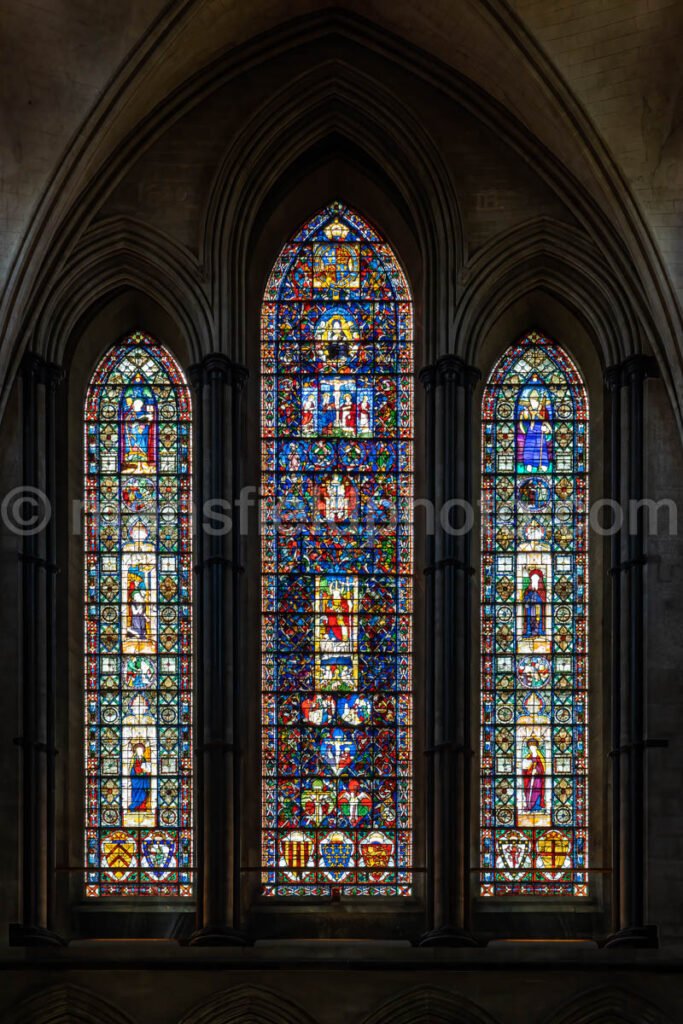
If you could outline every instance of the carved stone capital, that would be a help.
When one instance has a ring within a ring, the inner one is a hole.
[[[624,384],[623,372],[623,368],[622,364],[607,367],[604,372],[604,380],[606,388],[610,392],[614,392]]]
[[[449,353],[438,358],[436,366],[439,376],[444,383],[459,383],[464,365],[462,359],[454,354]]]
[[[659,377],[659,371],[656,360],[652,356],[641,354],[637,354],[627,358],[622,365],[622,371],[624,376],[624,380],[629,382],[633,381]]]
[[[437,373],[435,365],[428,365],[421,369],[418,374],[418,378],[427,392],[432,391],[437,382]]]
[[[229,357],[222,353],[217,352],[208,354],[200,363],[193,364],[188,370],[188,376],[193,387],[198,391],[211,380],[219,380],[236,390],[241,391],[248,377],[248,371],[246,367],[231,361]]]

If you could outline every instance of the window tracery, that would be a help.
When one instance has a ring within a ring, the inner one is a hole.
[[[411,892],[412,744],[411,666],[413,389],[412,376],[412,302],[407,282],[390,247],[361,217],[340,203],[333,203],[307,222],[281,252],[269,280],[262,309],[262,363],[263,836],[264,892],[268,895],[405,895]]]

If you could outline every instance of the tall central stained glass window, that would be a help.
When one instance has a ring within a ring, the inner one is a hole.
[[[482,482],[482,608],[481,891],[483,895],[585,896],[587,892],[588,847],[587,737],[588,467],[588,406],[586,392],[578,370],[560,346],[534,332],[507,350],[492,372],[483,395]]]
[[[86,896],[192,896],[192,716],[191,413],[190,394],[181,370],[167,350],[138,332],[111,349],[94,372],[85,404],[85,495],[86,883]]]
[[[407,895],[411,893],[412,739],[411,691],[413,422],[412,304],[408,284],[391,249],[367,222],[336,201],[312,218],[282,250],[267,285],[262,311],[262,560],[263,885],[266,896],[325,896],[336,892],[350,896]]]

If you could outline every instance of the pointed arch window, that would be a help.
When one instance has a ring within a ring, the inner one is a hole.
[[[136,333],[111,349],[96,368],[89,387],[85,410],[85,531],[86,895],[91,896],[190,896],[192,892],[192,730],[191,401],[184,375],[169,352],[144,334]]]
[[[279,255],[267,286],[262,311],[262,562],[263,886],[266,895],[407,895],[411,892],[412,742],[411,676],[413,424],[412,305],[408,284],[390,247],[365,220],[340,203],[333,203],[308,221]]]
[[[482,481],[482,590],[481,623],[482,678],[481,725],[481,891],[483,895],[587,895],[588,843],[587,823],[588,807],[587,686],[588,674],[588,400],[580,373],[562,347],[534,332],[507,350],[492,372],[483,394]]]

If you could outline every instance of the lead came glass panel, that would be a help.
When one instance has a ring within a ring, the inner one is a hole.
[[[587,892],[588,849],[587,640],[588,574],[588,399],[580,374],[562,348],[538,334],[531,334],[507,351],[485,385],[482,408],[482,567],[481,624],[482,684],[481,717],[481,823],[482,895],[585,896]]]
[[[411,295],[392,250],[362,218],[338,202],[313,217],[281,252],[267,286],[262,311],[262,558],[263,890],[266,895],[408,895],[411,890],[412,715],[411,690],[413,377]]]
[[[86,728],[86,896],[192,896],[192,723],[191,408],[189,391],[181,371],[167,350],[139,332],[113,348],[95,370],[85,403],[85,628]]]
[[[553,342],[534,332],[508,350],[494,369],[483,394],[482,481],[482,681],[481,814],[482,895],[587,895],[588,844],[587,741],[588,461],[588,402],[581,376],[566,353]]]

